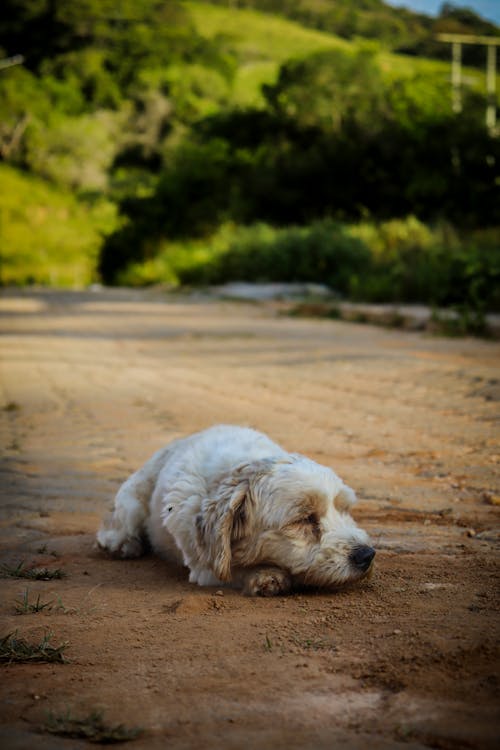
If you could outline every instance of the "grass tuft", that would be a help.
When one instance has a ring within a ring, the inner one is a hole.
[[[61,579],[65,577],[66,573],[61,569],[35,568],[26,568],[23,560],[16,566],[12,566],[5,564],[0,565],[0,578],[6,578],[10,577],[34,580],[48,580]]]
[[[49,713],[47,721],[43,727],[44,731],[60,736],[83,739],[92,742],[104,744],[108,744],[128,741],[136,739],[144,730],[138,727],[128,728],[122,724],[112,725],[105,722],[101,711],[93,711],[87,716],[83,718],[72,717],[69,709],[66,713],[59,715]]]
[[[63,651],[67,648],[67,643],[63,643],[56,647],[50,646],[50,641],[52,637],[52,633],[47,633],[39,644],[30,644],[22,639],[17,639],[17,631],[7,635],[0,639],[0,664],[44,662],[45,663],[66,663],[67,661],[63,655]]]
[[[42,603],[40,601],[40,596],[39,594],[35,602],[29,602],[29,592],[27,588],[24,592],[22,600],[16,602],[16,614],[29,614],[36,613],[48,608],[50,609],[53,602],[52,600],[48,602]]]

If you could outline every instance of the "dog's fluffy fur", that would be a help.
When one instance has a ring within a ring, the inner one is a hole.
[[[332,470],[298,454],[289,454],[263,434],[247,428],[221,425],[174,442],[159,451],[120,487],[111,516],[105,520],[97,535],[98,545],[117,557],[127,558],[140,556],[148,543],[156,553],[184,564],[190,569],[189,580],[203,586],[230,583],[251,595],[272,595],[286,592],[294,585],[335,586],[360,579],[370,571],[373,554],[366,533],[356,526],[348,511],[356,495]]]

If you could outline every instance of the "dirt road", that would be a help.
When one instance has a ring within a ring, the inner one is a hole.
[[[494,748],[499,735],[498,709],[498,449],[499,345],[482,341],[435,338],[334,321],[295,319],[278,315],[272,306],[201,301],[118,291],[93,293],[5,293],[1,301],[1,436],[2,452],[0,550],[3,563],[45,566],[66,572],[62,580],[32,581],[9,577],[1,579],[1,636],[17,630],[18,636],[35,643],[50,631],[54,646],[66,641],[67,664],[0,664],[1,717],[0,745],[7,750],[87,747],[86,742],[38,733],[49,711],[83,717],[98,708],[109,722],[143,727],[144,734],[129,745],[136,750],[329,748]],[[353,514],[375,541],[378,565],[371,582],[339,593],[304,592],[279,599],[248,599],[230,590],[203,589],[188,584],[186,573],[152,557],[127,562],[107,559],[93,548],[94,531],[121,480],[168,440],[219,422],[247,424],[264,431],[286,447],[333,467],[358,493],[360,501]],[[27,588],[29,602],[53,602],[39,613],[15,614]]]

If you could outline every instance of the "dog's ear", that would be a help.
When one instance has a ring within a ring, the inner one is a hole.
[[[237,526],[241,532],[245,519],[245,508],[249,491],[249,484],[245,478],[238,482],[226,481],[222,482],[215,497],[203,499],[201,511],[196,518],[197,541],[200,551],[216,577],[222,581],[231,581],[231,543],[234,537],[233,531]]]
[[[247,526],[252,512],[251,483],[257,478],[270,471],[273,462],[265,459],[251,463],[242,465],[222,479],[214,497],[203,499],[200,513],[196,516],[196,537],[200,552],[218,579],[226,582],[231,580],[231,543],[242,537]]]
[[[357,502],[357,498],[355,492],[348,485],[342,484],[339,491],[334,499],[334,504],[337,510],[341,512],[347,512],[353,504]]]

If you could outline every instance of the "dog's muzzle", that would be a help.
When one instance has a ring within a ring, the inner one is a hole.
[[[372,547],[365,545],[354,548],[349,557],[350,563],[358,570],[364,572],[368,571],[371,565],[375,555],[375,551]]]

